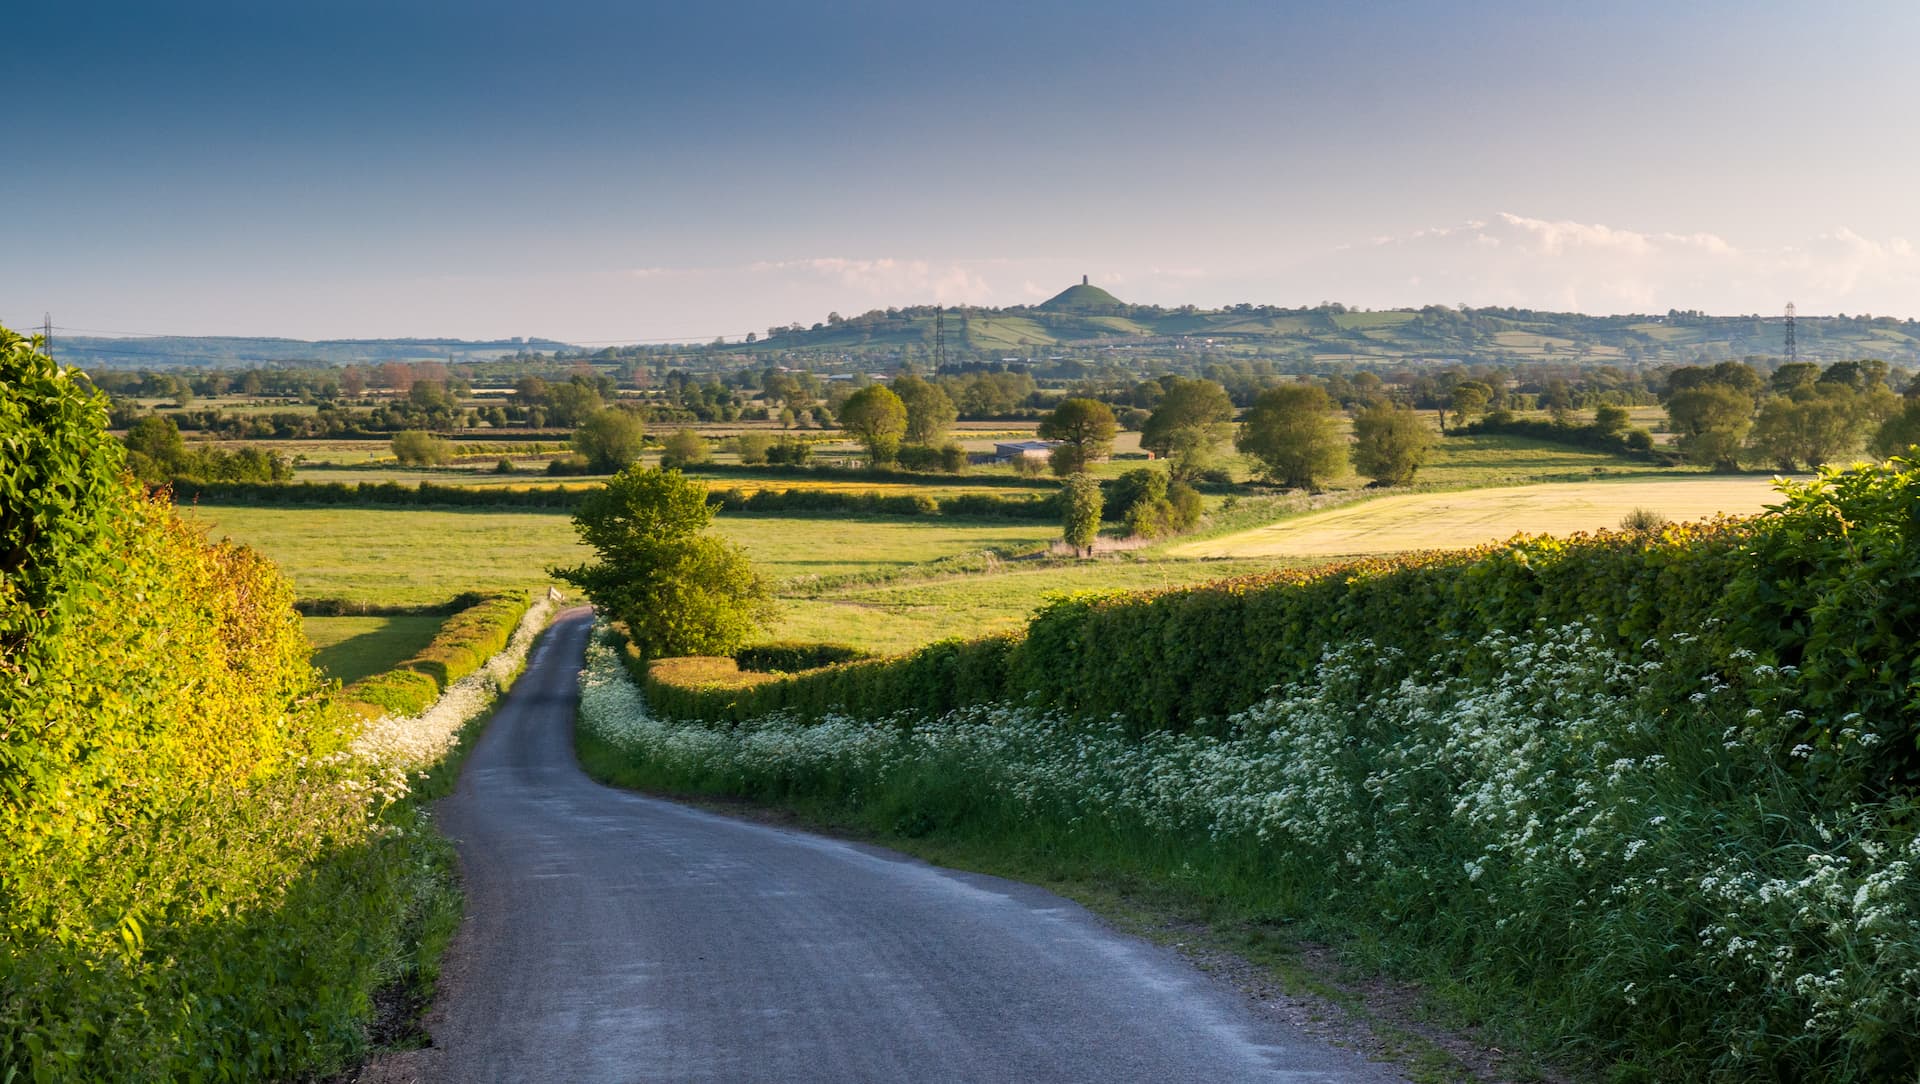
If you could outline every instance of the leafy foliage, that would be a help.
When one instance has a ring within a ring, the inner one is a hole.
[[[392,804],[394,782],[347,755],[350,721],[323,696],[286,580],[252,551],[209,541],[121,474],[120,446],[104,432],[104,411],[89,387],[11,334],[0,331],[0,447],[5,447],[5,577],[0,596],[5,655],[0,664],[0,1066],[31,1081],[273,1079],[333,1068],[360,1046],[372,990],[411,964],[406,944],[431,914],[446,914],[446,855],[410,809]]]
[[[406,465],[441,465],[451,461],[453,453],[451,443],[422,430],[407,430],[395,434],[390,441],[390,448],[399,463]]]
[[[1068,478],[1062,490],[1063,539],[1078,552],[1089,551],[1098,534],[1104,498],[1102,490],[1097,481],[1084,474],[1075,474]]]
[[[880,385],[873,385],[854,392],[840,410],[839,420],[843,430],[866,447],[874,464],[891,464],[908,429],[908,411],[900,396],[890,389]]]
[[[1353,455],[1355,467],[1362,474],[1384,485],[1403,485],[1411,482],[1428,455],[1433,442],[1432,435],[1411,410],[1382,401],[1361,411],[1354,418],[1355,445]]]
[[[1084,472],[1092,462],[1109,454],[1118,431],[1118,424],[1111,409],[1106,403],[1093,399],[1076,397],[1064,400],[1039,424],[1038,435],[1043,439],[1061,442],[1051,452],[1051,464],[1055,473],[1062,476]]]
[[[1244,418],[1236,440],[1236,448],[1258,461],[1266,475],[1284,486],[1314,490],[1347,466],[1347,446],[1325,390],[1314,384],[1286,384],[1262,392]]]
[[[600,472],[618,471],[639,460],[644,444],[645,426],[637,412],[615,407],[594,410],[581,424],[572,437],[572,444],[576,452],[585,458],[593,471]]]
[[[573,517],[582,537],[599,557],[598,563],[552,570],[554,575],[581,588],[599,609],[624,623],[636,647],[646,657],[725,654],[745,643],[769,611],[771,592],[737,546],[703,534],[714,513],[704,485],[673,471],[635,467],[624,470],[586,498]]]

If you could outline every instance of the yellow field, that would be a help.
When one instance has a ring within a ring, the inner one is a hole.
[[[1615,527],[1634,509],[1649,509],[1675,521],[1700,520],[1716,514],[1751,514],[1778,500],[1771,479],[1701,477],[1675,480],[1565,483],[1385,497],[1234,534],[1170,547],[1170,557],[1252,557],[1275,556],[1327,557],[1469,547],[1522,533],[1562,535]]]

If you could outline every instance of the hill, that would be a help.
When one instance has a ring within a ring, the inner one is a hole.
[[[1568,364],[1628,366],[1699,363],[1783,352],[1782,318],[1762,315],[1713,316],[1694,311],[1600,316],[1499,307],[1461,308],[1433,305],[1415,309],[1360,310],[1333,303],[1294,308],[1244,303],[1215,309],[1132,304],[1084,281],[1037,305],[999,308],[918,306],[874,311],[826,324],[773,328],[766,339],[729,346],[732,351],[898,356],[926,351],[942,333],[947,355],[960,360],[1034,359],[1047,354],[1118,350],[1169,357],[1192,352],[1269,357],[1307,366],[1425,361],[1484,364],[1548,361]],[[1920,321],[1887,317],[1801,316],[1796,324],[1800,357],[1819,362],[1874,357],[1908,368],[1920,363]]]
[[[1109,314],[1117,312],[1125,307],[1121,301],[1103,288],[1093,286],[1083,277],[1082,283],[1070,287],[1035,308],[1039,311],[1090,314]]]
[[[293,365],[360,365],[420,361],[462,362],[487,361],[523,352],[551,352],[577,349],[566,343],[544,338],[480,340],[437,338],[360,339],[313,341],[271,337],[185,336],[120,338],[56,335],[53,350],[62,363],[89,369],[248,368]]]

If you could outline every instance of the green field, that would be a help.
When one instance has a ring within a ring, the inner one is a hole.
[[[390,669],[427,646],[441,627],[441,616],[310,616],[302,619],[306,635],[315,648],[314,663],[330,677],[347,684]]]
[[[745,546],[751,558],[776,585],[783,612],[770,633],[785,638],[846,641],[875,651],[897,651],[936,639],[1015,629],[1048,594],[1068,591],[1153,589],[1261,571],[1330,555],[1472,544],[1517,532],[1585,529],[1617,525],[1622,500],[1679,518],[1756,508],[1767,483],[1760,479],[1710,479],[1690,469],[1662,468],[1610,454],[1499,436],[1445,437],[1418,479],[1418,492],[1374,498],[1357,475],[1336,480],[1322,498],[1242,499],[1211,533],[1095,562],[1028,558],[1059,534],[1053,523],[878,517],[720,515],[716,529]],[[213,530],[262,549],[291,575],[301,596],[391,605],[435,605],[461,593],[548,585],[545,569],[585,559],[568,516],[546,512],[385,508],[200,506],[187,513]],[[870,482],[730,475],[706,479],[709,484],[919,492],[938,497],[976,491],[1016,496],[1047,491],[973,486],[961,480]],[[336,675],[352,667],[354,655],[397,651],[398,632],[370,628],[338,636],[323,664]],[[1511,486],[1546,482],[1568,494],[1559,506],[1512,504]],[[326,472],[336,478],[446,479],[456,472],[364,469]],[[543,484],[546,479],[524,474],[502,479],[514,485]],[[1141,466],[1137,460],[1102,464],[1106,474]],[[1568,508],[1596,500],[1606,509],[1572,514]],[[473,473],[473,481],[494,482],[497,476]],[[1629,490],[1641,485],[1697,488]],[[1222,497],[1207,502],[1219,518]]]

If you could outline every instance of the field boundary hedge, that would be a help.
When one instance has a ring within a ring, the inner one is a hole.
[[[1564,539],[1524,538],[1465,551],[1423,553],[1281,572],[1143,594],[1086,594],[1055,599],[1037,611],[1024,636],[942,641],[901,657],[851,662],[734,690],[711,682],[677,689],[667,674],[647,677],[647,692],[665,711],[710,721],[740,720],[779,711],[815,718],[836,712],[869,717],[905,711],[936,713],[988,702],[1036,699],[1084,719],[1121,718],[1132,732],[1187,729],[1257,704],[1273,686],[1309,676],[1329,645],[1368,639],[1424,659],[1497,630],[1520,630],[1586,619],[1629,647],[1656,635],[1711,627],[1740,564],[1739,551],[1753,528],[1731,519],[1648,534],[1604,533]]]
[[[412,486],[396,482],[249,484],[177,483],[173,488],[175,500],[213,505],[385,506],[531,510],[572,512],[595,487],[541,487],[455,486],[423,481]],[[746,490],[712,489],[708,499],[725,510],[753,514],[815,513],[865,515],[946,516],[965,518],[1001,518],[1045,521],[1058,517],[1054,495],[1020,498],[983,494],[960,494],[937,498],[926,494],[840,491],[798,488]]]
[[[486,596],[450,615],[427,646],[388,671],[362,679],[343,688],[341,697],[367,718],[383,714],[410,716],[426,710],[454,683],[472,673],[505,648],[521,620],[533,605],[531,597],[521,591]]]

